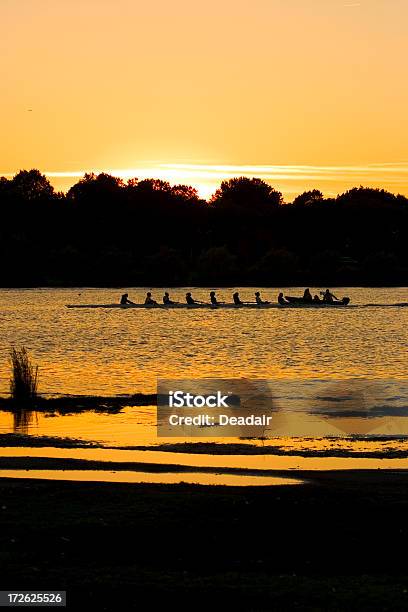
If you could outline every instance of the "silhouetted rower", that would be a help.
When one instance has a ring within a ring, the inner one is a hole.
[[[203,302],[193,299],[191,292],[187,292],[186,295],[186,300],[187,304],[192,305],[196,304],[200,304]]]
[[[233,300],[235,305],[243,305],[243,303],[240,299],[238,291],[233,294]]]
[[[256,292],[255,295],[256,300],[256,304],[261,305],[268,304],[271,302],[267,301],[264,301],[261,299],[260,292]]]
[[[157,302],[154,300],[153,300],[151,296],[152,296],[151,292],[147,292],[146,298],[145,301],[145,305],[157,305]]]
[[[168,305],[178,304],[179,303],[171,300],[168,292],[166,291],[163,297],[163,304]]]
[[[311,296],[310,289],[308,288],[304,290],[303,300],[304,302],[309,303],[313,301],[312,294]]]
[[[210,301],[212,305],[216,306],[224,303],[222,302],[218,302],[215,291],[211,291],[210,294]]]
[[[323,293],[323,302],[326,303],[332,303],[335,301],[333,300],[339,301],[337,297],[332,293],[331,293],[329,289],[325,289],[327,290]]]
[[[282,292],[278,294],[278,303],[281,305],[287,305],[289,302],[286,301]]]
[[[130,304],[134,304],[134,302],[130,301],[128,298],[128,294],[126,293],[121,296],[120,304],[123,305]]]

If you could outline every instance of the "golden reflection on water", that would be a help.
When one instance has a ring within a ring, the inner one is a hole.
[[[88,394],[109,395],[156,391],[156,378],[240,377],[274,379],[375,377],[384,378],[405,378],[408,317],[408,308],[367,308],[320,310],[295,309],[291,310],[166,311],[162,310],[67,310],[65,303],[107,303],[117,301],[122,290],[90,289],[37,289],[33,290],[0,290],[0,393],[8,393],[8,351],[11,344],[27,346],[36,362],[40,364],[40,392],[54,394]],[[336,293],[350,296],[353,304],[408,302],[408,291],[404,288],[339,288]],[[145,290],[129,288],[128,292],[135,301],[143,301]],[[278,289],[262,289],[263,297],[276,300]],[[254,300],[253,289],[243,288],[240,293],[244,300]],[[230,299],[234,288],[218,290],[220,299]],[[208,299],[208,290],[196,289],[193,293],[199,299]],[[171,290],[175,298],[182,298],[185,289]],[[287,294],[299,294],[300,288],[284,289]],[[155,288],[154,295],[160,299],[163,290]]]
[[[1,449],[1,457],[47,457],[57,459],[78,459],[94,461],[119,462],[130,462],[160,465],[168,464],[186,466],[193,468],[204,467],[220,470],[227,468],[233,468],[243,470],[292,471],[347,470],[408,469],[408,458],[400,459],[395,458],[345,457],[310,457],[275,455],[262,454],[258,455],[231,454],[200,454],[147,450],[90,449],[76,448],[63,449],[51,447],[41,448],[26,448],[6,447]],[[0,470],[0,473],[4,475],[5,470]],[[79,473],[84,470],[73,470]]]
[[[13,429],[14,433],[24,434],[28,434],[33,426],[34,422],[36,425],[38,422],[37,412],[29,410],[22,409],[18,409],[13,412]]]
[[[116,415],[87,412],[75,415],[59,416],[50,416],[40,413],[32,420],[28,432],[34,436],[70,437],[89,442],[100,441],[104,446],[124,447],[125,451],[115,448],[36,448],[24,447],[0,448],[0,457],[47,457],[57,459],[75,458],[88,460],[182,465],[192,467],[207,467],[216,469],[231,468],[259,470],[337,470],[360,469],[408,469],[408,458],[387,458],[388,453],[405,451],[408,456],[408,440],[379,440],[343,438],[330,439],[285,437],[262,440],[241,440],[234,438],[193,438],[189,440],[182,438],[157,438],[155,422],[156,408],[152,407],[128,408]],[[218,445],[207,453],[195,453],[193,448],[187,448],[188,452],[175,452],[155,450],[156,445],[169,443],[174,444],[187,442],[212,442]],[[0,415],[0,433],[12,431],[15,422],[12,414],[3,412]],[[229,444],[239,444],[243,448],[251,446],[256,454],[245,454],[238,448],[229,451]],[[302,453],[322,452],[324,456],[301,456]],[[134,446],[146,447],[151,450],[125,450]],[[51,470],[48,477],[57,478],[58,471]],[[85,476],[82,471],[72,473],[80,479]],[[370,457],[372,453],[383,454],[384,458]],[[204,484],[205,476],[200,476],[199,482]],[[123,482],[142,482],[138,480],[123,480]],[[122,473],[115,481],[126,478]],[[267,449],[270,454],[264,454]],[[6,475],[2,469],[1,475]],[[181,480],[185,480],[183,473]],[[345,456],[332,456],[338,454]]]
[[[45,455],[42,448],[0,449],[0,456],[24,456],[73,457],[117,461],[119,456],[128,461],[148,461],[169,463],[173,461],[187,465],[208,465],[247,468],[251,466],[260,469],[301,469],[315,469],[309,466],[317,465],[316,469],[347,469],[351,467],[387,467],[386,459],[370,459],[370,454],[374,453],[386,455],[395,451],[408,453],[408,439],[384,439],[322,438],[303,438],[283,437],[259,440],[228,438],[156,438],[156,406],[136,408],[127,408],[117,415],[102,413],[86,412],[74,415],[58,416],[49,416],[39,412],[29,427],[29,433],[36,436],[69,437],[90,442],[98,441],[105,446],[122,447],[150,447],[153,451],[112,450],[106,449],[48,448]],[[187,442],[212,442],[217,444],[214,456],[204,454],[160,452],[153,449],[159,445],[166,444],[182,444]],[[266,451],[284,453],[321,452],[328,456],[316,457],[284,456],[252,455],[242,454],[236,464],[232,463],[234,455],[229,455],[228,444],[236,444],[258,448],[260,453]],[[13,432],[14,418],[11,413],[0,412],[0,433]],[[391,459],[390,467],[401,466],[400,459]],[[356,453],[367,456],[368,463],[364,463],[364,457],[356,457]],[[345,457],[329,457],[338,453]],[[186,464],[187,457],[190,462]]]
[[[301,379],[378,378],[400,380],[407,378],[406,347],[408,343],[408,309],[383,307],[323,310],[281,310],[177,311],[115,310],[71,311],[65,308],[66,303],[107,303],[116,301],[122,290],[88,289],[0,290],[0,395],[8,392],[8,352],[11,344],[25,344],[40,367],[40,392],[46,394],[79,394],[110,395],[156,391],[156,378],[234,378],[238,377],[286,380]],[[258,469],[329,469],[407,467],[406,459],[378,459],[357,457],[352,454],[408,449],[408,441],[358,441],[347,438],[329,439],[301,439],[281,437],[262,441],[254,441],[220,438],[199,440],[268,447],[272,450],[343,452],[349,457],[301,457],[253,455],[203,455],[187,453],[141,453],[131,450],[132,461],[171,462],[192,466],[234,467]],[[88,412],[64,417],[24,411],[13,414],[0,411],[0,431],[95,440],[114,446],[153,446],[164,443],[186,442],[185,438],[157,439],[155,406],[124,410],[117,415]],[[407,288],[336,288],[336,294],[350,296],[353,304],[408,302]],[[379,422],[379,433],[398,434],[399,419],[394,430]],[[128,289],[131,298],[142,302],[145,290]],[[253,289],[240,290],[242,300],[253,300]],[[209,291],[197,288],[193,294],[199,299],[206,299]],[[263,289],[264,298],[275,299],[278,290]],[[219,299],[229,299],[232,289],[219,290]],[[47,457],[59,457],[61,449],[47,449]],[[117,458],[119,451],[106,451],[104,456]],[[68,457],[78,456],[79,449],[68,449]],[[172,290],[174,298],[182,296],[185,289]],[[21,449],[28,457],[40,449]],[[300,289],[290,288],[284,293],[296,295]],[[330,430],[321,429],[319,436],[330,435]],[[347,430],[346,423],[338,420],[337,425]],[[160,298],[161,290],[155,289],[155,296]]]
[[[76,481],[97,482],[175,484],[184,483],[202,485],[233,486],[267,486],[303,484],[303,480],[271,476],[262,476],[197,473],[154,473],[131,471],[120,471],[80,470],[0,470],[0,477],[14,478]]]

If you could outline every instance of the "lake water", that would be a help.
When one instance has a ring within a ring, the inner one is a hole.
[[[201,378],[205,377],[283,379],[317,378],[328,379],[357,377],[391,379],[407,379],[408,308],[384,306],[408,302],[408,288],[340,288],[335,290],[337,297],[348,295],[354,305],[379,304],[383,306],[333,309],[209,310],[168,310],[158,309],[70,310],[64,307],[69,303],[115,303],[125,289],[83,289],[64,289],[0,290],[0,394],[7,395],[9,374],[8,353],[11,345],[24,345],[30,350],[33,360],[40,365],[40,392],[44,394],[82,394],[111,395],[141,392],[155,392],[157,378]],[[130,298],[142,302],[147,289],[126,288]],[[278,290],[262,289],[264,299],[276,300]],[[240,292],[242,299],[253,300],[254,289],[242,288]],[[197,289],[192,292],[197,299],[208,300],[208,290]],[[232,288],[218,291],[219,299],[231,300]],[[173,298],[183,300],[186,289],[174,289],[171,293]],[[283,291],[289,295],[299,295],[303,291],[298,288],[287,288]],[[154,296],[160,300],[164,290],[153,289]]]
[[[398,412],[397,425],[381,432],[396,435],[404,422],[404,433],[408,435],[408,419],[403,412],[408,405],[407,367],[408,325],[408,308],[394,305],[408,302],[408,288],[339,288],[334,291],[340,297],[347,295],[356,308],[327,309],[213,310],[68,310],[66,303],[114,303],[126,289],[60,289],[0,290],[0,395],[7,395],[9,374],[8,353],[11,345],[25,345],[40,368],[40,392],[45,395],[74,394],[111,395],[156,391],[156,378],[249,378],[277,380],[283,384],[301,380],[296,393],[285,398],[297,406],[311,380],[329,381],[352,378],[384,381],[383,408]],[[357,440],[345,437],[334,440],[324,437],[332,431],[324,428],[316,439],[277,438],[263,441],[243,440],[242,444],[270,446],[271,457],[260,454],[216,457],[210,454],[161,452],[156,446],[165,442],[181,442],[185,440],[157,438],[155,406],[138,407],[127,407],[116,415],[88,412],[63,416],[32,414],[21,425],[10,412],[0,412],[0,433],[16,432],[61,437],[68,436],[116,447],[147,446],[151,451],[100,449],[2,449],[2,456],[19,456],[72,457],[84,452],[89,459],[118,460],[118,452],[132,453],[127,460],[212,467],[219,473],[227,466],[267,470],[407,468],[404,458],[384,459],[397,451],[408,450],[408,440]],[[146,482],[164,477],[134,473],[117,476],[105,473],[106,479]],[[142,302],[147,289],[128,289],[130,299]],[[323,451],[324,457],[291,456],[294,451]],[[202,475],[189,475],[195,482],[216,483],[217,477]],[[243,300],[253,300],[254,289],[242,288],[240,293]],[[276,300],[278,290],[262,289],[264,299]],[[208,299],[208,290],[196,289],[192,294],[198,299]],[[165,477],[166,483],[184,481],[184,474]],[[219,299],[230,300],[232,289],[219,290]],[[186,289],[176,289],[171,292],[174,299],[182,300]],[[283,289],[287,295],[300,295],[301,288]],[[242,476],[242,484],[258,484],[251,476]],[[98,478],[90,471],[77,478],[92,479]],[[41,470],[30,470],[31,477],[41,477]],[[216,442],[226,444],[238,441],[218,438]],[[154,296],[159,300],[164,291],[155,289]],[[237,481],[224,474],[226,484]],[[18,469],[6,473],[19,476]],[[57,470],[46,477],[58,477]]]

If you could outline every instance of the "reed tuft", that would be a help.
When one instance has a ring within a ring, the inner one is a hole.
[[[19,349],[12,347],[10,351],[11,376],[10,381],[10,391],[12,399],[21,402],[31,402],[37,397],[38,379],[38,366],[33,366],[26,348],[24,346]]]

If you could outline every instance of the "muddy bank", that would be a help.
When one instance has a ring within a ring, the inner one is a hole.
[[[39,436],[33,436],[24,434],[10,433],[0,434],[0,447],[16,447],[39,448],[44,447],[67,448],[101,448],[104,446],[97,442],[67,437]]]
[[[41,396],[28,404],[22,405],[9,398],[0,397],[0,410],[10,412],[27,411],[31,411],[62,414],[70,414],[90,411],[108,413],[118,413],[122,408],[130,406],[145,406],[157,404],[157,394],[140,394],[107,397],[99,396],[65,396],[48,398]]]
[[[308,440],[304,439],[293,439],[292,446],[268,445],[256,440],[252,444],[242,443],[192,442],[171,443],[143,446],[113,446],[96,441],[91,441],[68,437],[44,436],[37,436],[12,433],[0,434],[0,457],[2,447],[40,448],[44,447],[65,448],[95,448],[133,451],[154,451],[227,456],[234,455],[258,455],[312,457],[362,458],[393,459],[403,459],[408,457],[408,447],[400,448],[393,446],[387,446],[387,443],[407,443],[406,439],[394,439],[389,440],[382,438],[351,438],[346,441],[352,442],[365,441],[380,442],[385,445],[381,448],[358,450],[332,446],[320,449],[304,447]],[[323,441],[335,443],[343,439],[333,438],[328,438]]]
[[[1,475],[1,470],[18,469],[31,470],[88,470],[111,471],[130,471],[164,473],[180,472],[221,473],[241,475],[248,475],[275,476],[286,475],[294,477],[293,473],[286,470],[272,470],[235,468],[231,467],[191,466],[180,464],[174,464],[168,463],[164,464],[132,461],[133,462],[122,462],[91,460],[71,458],[25,457],[0,457],[0,477]]]
[[[384,446],[381,450],[377,449],[371,450],[356,450],[348,448],[324,448],[320,449],[300,447],[308,440],[292,438],[293,447],[263,444],[255,439],[254,444],[198,442],[160,444],[153,447],[138,446],[116,447],[125,450],[151,450],[182,453],[225,455],[266,455],[312,457],[337,457],[404,458],[408,457],[408,448],[401,449]],[[387,438],[374,439],[370,438],[349,438],[349,442],[368,441],[387,443]],[[341,441],[345,438],[326,438],[325,441]],[[406,442],[406,438],[401,439],[392,439],[393,443],[399,440]]]
[[[310,483],[328,482],[335,483],[342,481],[348,484],[353,483],[364,483],[376,481],[383,482],[386,478],[388,483],[394,481],[408,480],[408,470],[403,469],[393,470],[382,469],[380,476],[377,470],[370,469],[330,470],[285,469],[263,468],[227,467],[184,465],[180,463],[155,463],[132,461],[106,461],[87,459],[43,457],[0,457],[0,478],[3,470],[56,470],[60,471],[69,470],[116,471],[114,472],[129,471],[160,473],[201,473],[205,474],[218,473],[246,476],[267,476],[287,478],[298,478]]]

